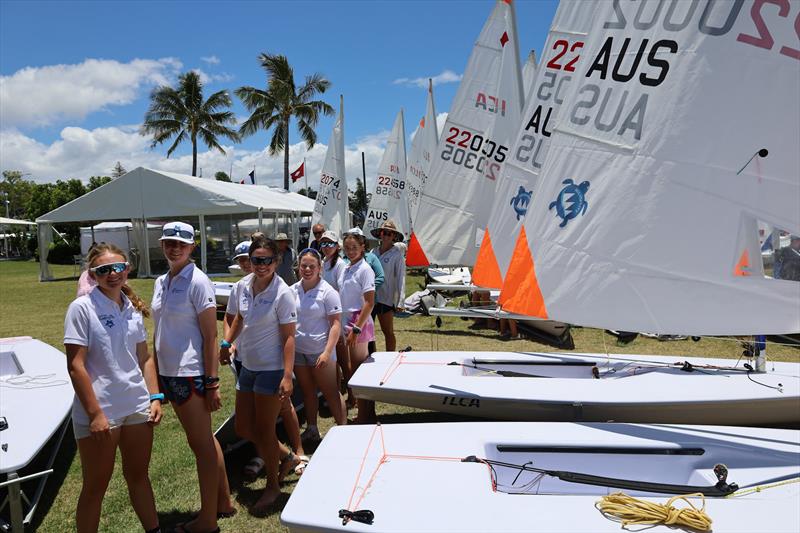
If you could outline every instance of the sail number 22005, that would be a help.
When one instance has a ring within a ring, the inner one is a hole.
[[[445,140],[445,144],[440,154],[441,158],[446,161],[451,161],[457,165],[463,166],[468,169],[474,169],[483,174],[487,178],[493,180],[497,179],[497,174],[500,170],[500,165],[505,159],[508,148],[480,135],[454,127],[449,127],[449,135]]]

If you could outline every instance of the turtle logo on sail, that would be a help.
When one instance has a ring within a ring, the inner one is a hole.
[[[564,228],[570,220],[575,218],[579,215],[585,214],[588,204],[585,197],[590,185],[588,180],[576,185],[572,179],[567,179],[562,182],[565,186],[559,193],[556,200],[550,203],[549,209],[556,208],[556,215],[562,219],[559,227]]]
[[[526,191],[523,186],[520,186],[517,195],[511,199],[510,204],[513,208],[516,214],[516,220],[519,221],[526,213],[532,197],[532,191]]]

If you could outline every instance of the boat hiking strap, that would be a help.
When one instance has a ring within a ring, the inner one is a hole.
[[[378,422],[373,429],[362,459],[346,509],[340,509],[338,515],[342,520],[342,525],[346,525],[351,520],[371,525],[374,520],[374,513],[367,509],[356,510],[362,503],[366,495],[373,483],[381,467],[391,459],[419,460],[457,462],[463,462],[461,457],[404,455],[387,453],[382,425]],[[365,484],[360,484],[366,461],[374,442],[380,442],[380,456],[375,467]],[[492,472],[492,467],[487,464],[493,492],[497,490],[496,482]],[[356,500],[356,493],[360,494]]]
[[[461,460],[465,462],[476,462],[488,464],[492,467],[496,466],[537,473],[555,477],[566,482],[648,492],[671,494],[699,493],[711,497],[723,497],[733,493],[739,488],[735,483],[728,484],[726,480],[727,476],[727,468],[723,465],[716,465],[713,470],[718,479],[717,484],[710,486],[701,486],[681,485],[635,480],[613,478],[577,472],[541,469],[530,466],[527,463],[523,465],[486,459],[480,459],[475,456],[469,456]]]
[[[621,523],[624,530],[629,525],[653,526],[661,524],[672,527],[688,528],[697,531],[711,531],[712,519],[705,512],[705,497],[700,493],[673,496],[664,504],[657,503],[632,497],[621,492],[617,492],[603,497],[594,505],[605,517]],[[699,497],[702,501],[702,508],[698,509],[689,499],[691,497]],[[673,503],[678,500],[682,500],[690,506],[681,508],[674,507]]]

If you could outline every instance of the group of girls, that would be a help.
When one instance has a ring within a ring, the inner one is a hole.
[[[179,532],[219,532],[218,520],[235,514],[221,449],[211,430],[211,413],[221,408],[219,364],[233,361],[238,368],[236,391],[236,432],[254,443],[265,464],[267,484],[254,509],[270,506],[280,494],[280,480],[291,468],[303,465],[302,440],[291,400],[293,371],[306,399],[307,436],[318,436],[316,389],[322,392],[337,424],[347,424],[347,410],[338,388],[337,359],[342,363],[345,382],[369,354],[367,344],[374,339],[373,307],[380,260],[367,254],[365,236],[357,228],[346,233],[341,244],[347,260],[340,257],[338,236],[330,232],[324,233],[317,249],[307,248],[298,255],[299,281],[290,287],[275,273],[281,259],[277,243],[258,233],[247,246],[237,250],[237,260],[247,274],[232,291],[222,339],[217,350],[216,301],[212,282],[190,259],[195,246],[193,226],[176,221],[163,226],[160,243],[170,270],[156,280],[151,307],[155,324],[152,356],[148,350],[143,318],[151,311],[126,283],[130,267],[124,252],[112,244],[95,245],[87,258],[88,276],[95,286],[72,302],[66,314],[64,339],[68,368],[77,395],[73,407],[73,427],[81,459],[84,480],[75,515],[79,533],[98,530],[102,501],[114,468],[116,449],[120,450],[124,475],[135,512],[147,533],[161,531],[148,472],[154,428],[161,420],[163,401],[171,402],[196,460],[201,503],[195,518],[174,528]],[[286,448],[276,439],[275,422],[282,413],[293,449]],[[359,400],[357,422],[375,421],[374,403]],[[392,256],[387,247],[378,256]]]

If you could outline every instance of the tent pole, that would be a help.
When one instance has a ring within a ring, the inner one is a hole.
[[[258,230],[259,232],[263,232],[263,208],[259,206],[258,211]]]
[[[203,214],[198,215],[199,220],[200,232],[201,260],[201,270],[206,273],[208,273],[207,266],[207,237],[206,233],[205,218]]]
[[[139,270],[142,271],[142,277],[147,278],[151,278],[151,273],[149,251],[149,237],[148,220],[145,218],[143,218],[144,230],[144,248],[141,252],[140,257],[140,262],[143,262],[143,270],[141,263],[139,266]]]

